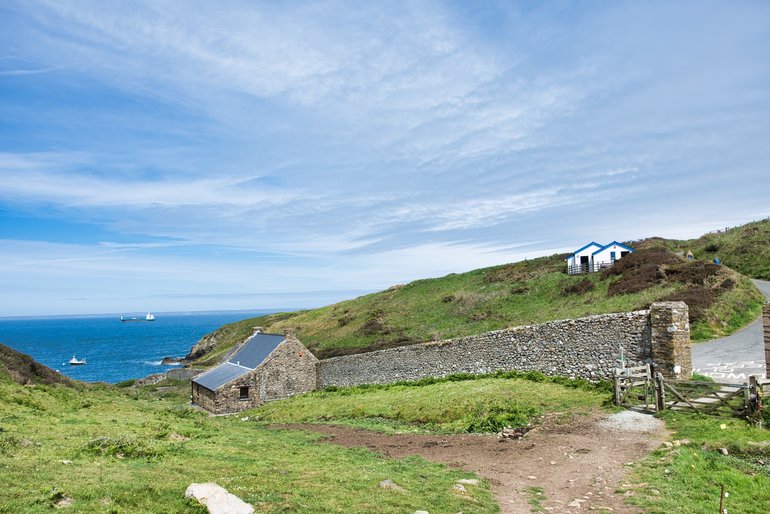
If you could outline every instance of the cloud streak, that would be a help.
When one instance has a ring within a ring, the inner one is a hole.
[[[9,49],[0,64],[0,224],[12,267],[0,268],[0,281],[19,293],[45,288],[34,267],[63,282],[96,291],[105,286],[87,278],[89,266],[100,276],[137,277],[133,270],[155,268],[154,281],[138,281],[131,295],[250,295],[250,291],[370,290],[393,283],[578,246],[587,240],[635,238],[690,227],[687,238],[709,222],[720,226],[767,215],[770,181],[764,180],[770,152],[764,143],[770,122],[770,7],[759,4],[682,3],[542,4],[466,4],[444,1],[349,4],[332,0],[296,3],[207,2],[137,1],[129,5],[41,0],[0,5],[0,44]]]

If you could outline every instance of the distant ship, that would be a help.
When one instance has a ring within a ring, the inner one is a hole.
[[[86,365],[87,363],[85,358],[81,359],[83,360],[78,360],[73,354],[73,356],[68,362],[68,364],[73,365]]]
[[[147,313],[145,317],[144,318],[138,317],[127,317],[121,316],[120,319],[121,322],[136,322],[151,321],[155,321],[155,316],[151,313]]]

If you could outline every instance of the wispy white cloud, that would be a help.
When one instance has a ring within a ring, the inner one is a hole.
[[[219,177],[215,175],[193,179],[167,178],[122,177],[107,173],[93,173],[87,169],[94,164],[78,158],[83,156],[57,153],[28,155],[0,153],[0,198],[6,201],[29,200],[40,202],[53,202],[72,207],[118,207],[139,208],[153,206],[159,207],[202,206],[212,205],[246,207],[254,205],[281,205],[299,194],[286,191],[277,192],[254,183],[251,177]]]
[[[58,67],[46,67],[48,68],[25,69],[0,70],[0,77],[24,76],[27,75],[35,75],[53,72],[62,69]]]
[[[306,291],[320,279],[319,290],[354,290],[516,258],[535,248],[543,253],[587,239],[628,238],[661,233],[660,225],[683,228],[765,212],[770,188],[763,165],[770,157],[764,137],[770,129],[769,6],[679,3],[569,5],[465,4],[440,1],[349,4],[332,0],[296,3],[138,1],[127,4],[38,0],[0,5],[0,46],[8,48],[0,69],[5,94],[0,100],[0,207],[23,217],[100,227],[90,247],[42,246],[56,265],[27,248],[15,262],[34,277],[33,263],[50,272],[86,278],[89,267],[108,276],[156,265],[155,283],[139,281],[148,289],[167,286],[171,294],[192,295],[204,290],[240,295],[269,283],[272,291]],[[198,285],[184,286],[176,270]],[[10,256],[23,242],[5,245]],[[41,228],[27,237],[47,239]],[[254,282],[236,281],[236,275],[254,277]]]

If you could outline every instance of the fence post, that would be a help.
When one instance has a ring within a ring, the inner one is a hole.
[[[656,372],[654,381],[655,385],[655,389],[656,411],[661,413],[665,408],[665,394],[663,378],[662,374],[660,372]]]
[[[756,376],[752,375],[749,378],[749,392],[748,405],[747,405],[749,417],[761,419],[761,411],[762,407],[761,394],[761,388]]]

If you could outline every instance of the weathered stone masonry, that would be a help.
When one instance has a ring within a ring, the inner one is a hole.
[[[684,302],[660,302],[653,305],[650,310],[611,314],[518,327],[450,340],[408,346],[361,354],[331,358],[317,363],[318,387],[359,385],[366,383],[377,384],[431,377],[440,377],[460,372],[476,374],[505,370],[529,371],[538,370],[548,374],[593,379],[606,379],[612,376],[613,369],[620,366],[621,348],[627,367],[652,362],[656,370],[668,377],[690,378],[691,368],[688,311]]]
[[[254,370],[225,384],[213,391],[192,382],[192,397],[193,403],[213,413],[232,413],[255,407],[265,402],[288,397],[316,389],[316,368],[318,361],[294,336],[287,336],[285,340]],[[246,395],[242,396],[240,391],[246,391]]]
[[[766,377],[770,380],[770,302],[765,304],[763,311],[763,319],[764,341],[765,356],[766,368]]]

